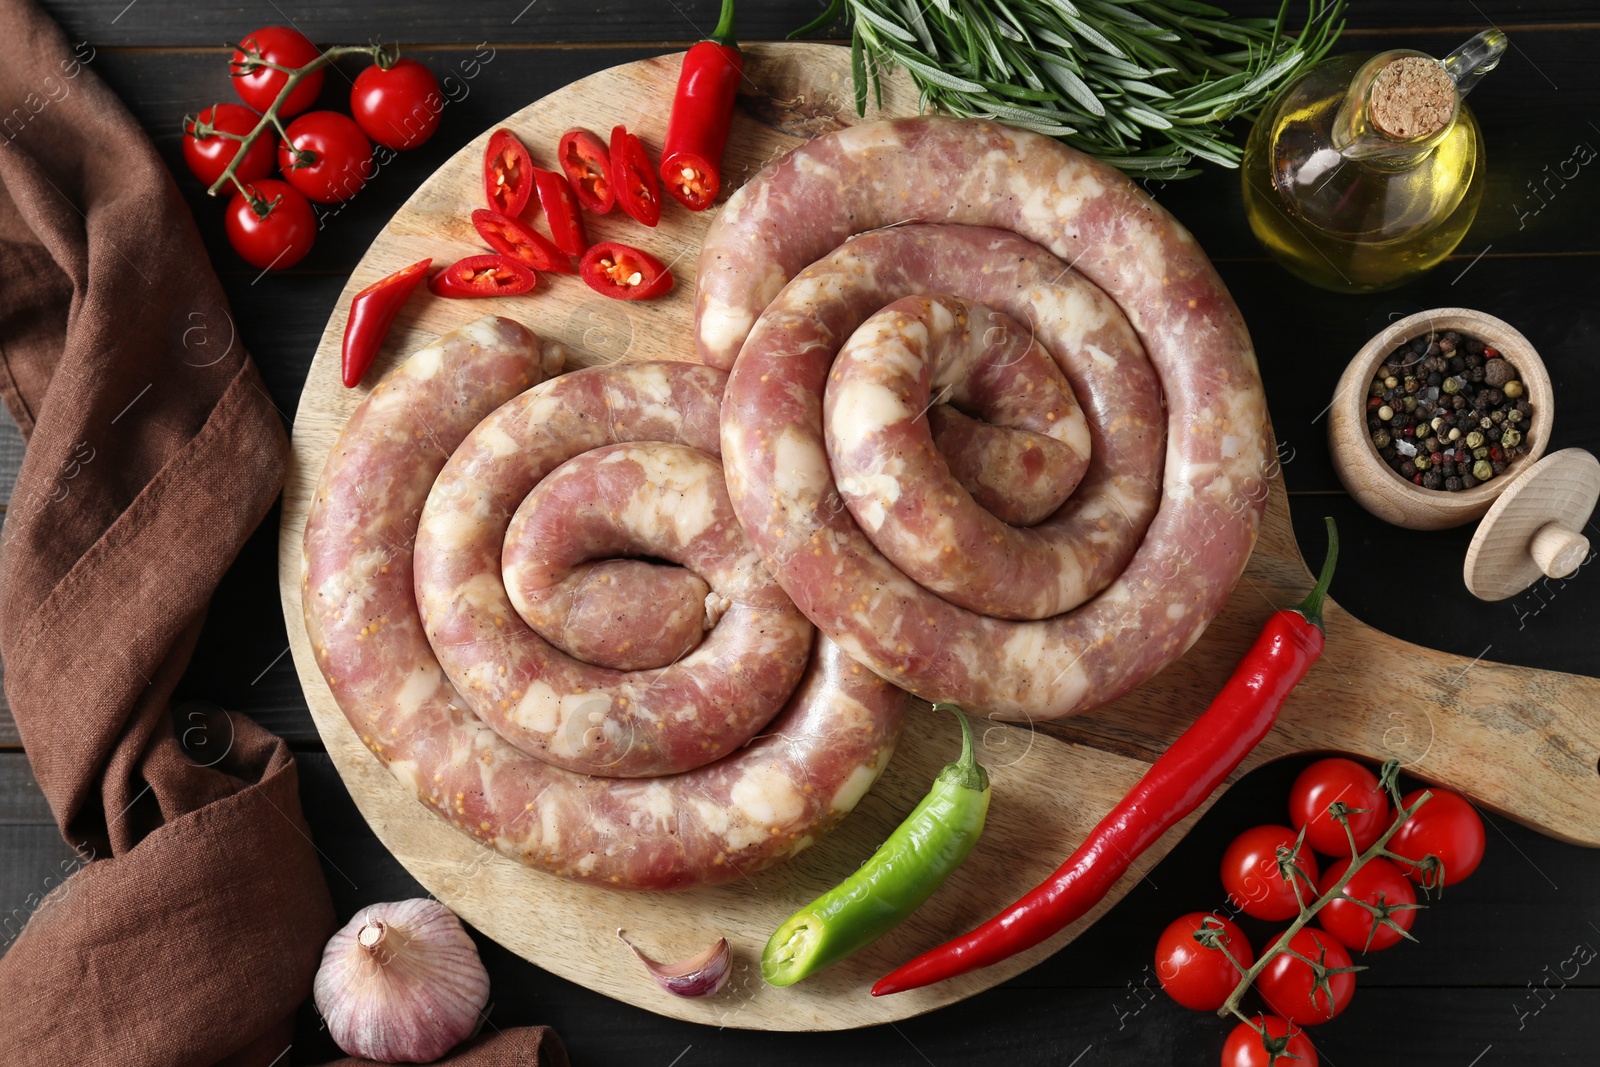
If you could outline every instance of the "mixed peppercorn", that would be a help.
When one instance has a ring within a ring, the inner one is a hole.
[[[1467,490],[1502,474],[1513,461],[1528,452],[1533,412],[1516,368],[1494,348],[1475,338],[1451,330],[1428,333],[1396,348],[1380,366],[1368,390],[1367,421],[1369,435],[1381,458],[1397,475],[1426,489],[1448,491]]]

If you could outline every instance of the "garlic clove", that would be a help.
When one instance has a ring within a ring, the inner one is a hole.
[[[660,987],[671,994],[682,997],[710,996],[720,991],[731,973],[731,950],[727,938],[720,938],[703,952],[677,963],[661,963],[648,957],[625,937],[623,929],[618,928],[617,937],[631,949]]]
[[[456,916],[436,900],[418,899],[370,906],[357,915],[328,941],[314,985],[314,1001],[335,1042],[348,1054],[389,1063],[424,1062],[438,1059],[477,1030],[489,991],[488,977],[475,945]]]

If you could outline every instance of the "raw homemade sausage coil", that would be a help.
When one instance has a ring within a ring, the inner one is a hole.
[[[305,530],[302,599],[311,645],[331,691],[364,744],[431,809],[504,855],[559,874],[624,888],[667,889],[729,881],[804,849],[852,809],[886,766],[903,716],[906,697],[812,631],[765,569],[732,515],[718,457],[723,371],[684,363],[634,363],[592,368],[544,380],[560,366],[559,353],[510,319],[487,318],[446,335],[386,376],[349,420],[325,467]]]
[[[1243,572],[1266,504],[1270,429],[1254,354],[1239,311],[1191,235],[1120,173],[1049,139],[982,121],[926,117],[856,126],[803,144],[736,192],[709,231],[699,264],[696,340],[705,363],[732,369],[722,412],[722,448],[733,507],[748,534],[802,612],[856,660],[917,695],[1016,718],[1054,718],[1089,709],[1130,691],[1195,643]],[[1049,493],[1082,477],[1068,498]]]

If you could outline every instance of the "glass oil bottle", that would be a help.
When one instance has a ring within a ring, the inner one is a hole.
[[[1265,107],[1249,135],[1242,167],[1245,207],[1253,232],[1278,262],[1303,279],[1326,289],[1345,292],[1373,291],[1397,286],[1438,264],[1457,246],[1471,225],[1482,197],[1485,159],[1480,129],[1462,99],[1498,63],[1508,43],[1505,35],[1494,29],[1475,36],[1442,61],[1406,48],[1370,55],[1339,55],[1318,64],[1289,84]]]

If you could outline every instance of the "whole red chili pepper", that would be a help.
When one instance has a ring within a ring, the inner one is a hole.
[[[352,300],[342,344],[341,376],[345,387],[355,388],[371,366],[399,311],[425,276],[432,258],[420,261],[393,273],[361,290]]]
[[[743,57],[734,39],[734,0],[723,0],[719,22],[708,39],[693,46],[685,55],[670,116],[660,170],[662,180],[671,195],[693,212],[707,209],[712,204],[720,187],[720,166],[729,132],[736,94],[743,72]]]
[[[920,956],[880,980],[872,989],[874,997],[905,991],[994,964],[1042,942],[1091,910],[1147,847],[1204,801],[1270,730],[1284,701],[1322,653],[1324,642],[1321,611],[1337,558],[1338,542],[1333,520],[1328,518],[1329,550],[1316,586],[1298,607],[1275,612],[1208,709],[1164,752],[1123,800],[1094,828],[1080,847],[1044,882],[979,928]]]

